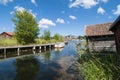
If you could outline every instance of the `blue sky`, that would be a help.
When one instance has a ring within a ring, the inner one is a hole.
[[[36,17],[38,23],[40,28],[40,34],[43,34],[44,29],[45,30],[49,30],[53,36],[55,34],[53,33],[58,33],[64,36],[70,34],[78,36],[79,35],[84,35],[84,29],[86,25],[97,24],[99,24],[109,22],[113,22],[120,14],[120,0],[0,0],[0,33],[5,31],[8,32],[13,32],[15,26],[13,22],[12,23],[12,18],[16,10],[21,10],[21,11],[25,9],[29,11],[34,17]]]

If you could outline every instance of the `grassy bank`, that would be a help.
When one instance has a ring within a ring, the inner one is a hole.
[[[23,44],[19,44],[15,38],[4,38],[0,39],[0,46],[16,46],[21,45]],[[35,39],[35,43],[33,44],[45,44],[50,43],[61,42],[63,41],[58,41],[54,39],[49,40],[41,39]]]
[[[63,41],[58,41],[54,39],[47,40],[43,39],[36,39],[35,42],[37,44],[43,44],[52,43],[61,42]]]
[[[115,53],[108,54],[104,53],[89,53],[86,47],[86,43],[84,42],[80,44],[82,45],[80,46],[84,46],[82,47],[84,48],[76,50],[78,51],[79,57],[77,64],[78,74],[79,72],[80,78],[82,75],[83,79],[84,80],[120,80],[120,59],[119,61],[120,57],[118,55],[117,57]]]
[[[79,54],[79,58],[77,63],[78,69],[79,74],[83,76],[84,80],[120,80],[120,66],[119,62],[120,63],[119,61],[120,57],[115,55],[116,54],[102,54],[96,53],[98,54],[94,53],[88,54],[87,50],[85,49],[81,49],[79,52],[78,50]]]
[[[0,46],[11,46],[20,45],[15,38],[9,38],[5,39],[7,38],[3,38],[1,39],[0,40]]]

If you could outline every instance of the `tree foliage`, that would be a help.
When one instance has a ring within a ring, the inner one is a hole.
[[[62,41],[62,36],[60,34],[56,33],[57,34],[54,34],[53,38],[58,41]]]
[[[35,37],[36,39],[39,33],[39,28],[36,20],[34,16],[26,10],[22,10],[24,11],[16,11],[14,17],[13,16],[13,21],[16,27],[15,28],[15,32],[16,38],[19,43],[24,44],[34,43],[35,41]]]
[[[43,38],[46,40],[50,40],[51,39],[51,35],[50,31],[45,30],[44,33]]]
[[[78,36],[78,39],[82,40],[86,38],[83,36]]]

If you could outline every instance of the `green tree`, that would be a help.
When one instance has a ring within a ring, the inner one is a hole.
[[[34,43],[35,41],[35,37],[36,39],[39,33],[39,28],[35,17],[30,13],[26,10],[20,11],[17,10],[15,13],[14,18],[13,16],[13,21],[16,27],[15,28],[15,32],[16,38],[19,43],[24,44]]]
[[[45,40],[50,40],[51,39],[51,35],[50,31],[45,30],[44,33],[43,37],[44,37]]]
[[[83,40],[84,38],[84,36],[78,36],[78,39]]]
[[[57,34],[54,34],[53,38],[58,41],[62,41],[62,36],[61,35],[56,33]]]

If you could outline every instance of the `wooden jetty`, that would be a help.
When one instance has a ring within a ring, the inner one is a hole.
[[[21,55],[19,54],[26,51],[30,51],[28,50],[33,51],[34,54],[35,52],[35,50],[39,50],[41,53],[41,50],[47,51],[45,50],[49,49],[53,49],[54,48],[56,44],[59,44],[57,43],[51,43],[47,44],[43,44],[31,45],[17,46],[12,46],[4,47],[0,47],[0,55],[2,53],[6,54],[12,51],[17,53],[17,55]],[[63,42],[66,43],[68,42]],[[61,43],[61,42],[60,41],[60,43]]]
[[[20,52],[29,51],[27,50],[35,51],[36,49],[39,50],[45,50],[49,48],[49,49],[54,48],[54,47],[56,43],[51,43],[47,44],[43,44],[35,45],[30,45],[18,46],[14,46],[4,47],[0,47],[0,53],[4,53],[5,54],[11,51],[17,52],[19,56],[20,54]]]

